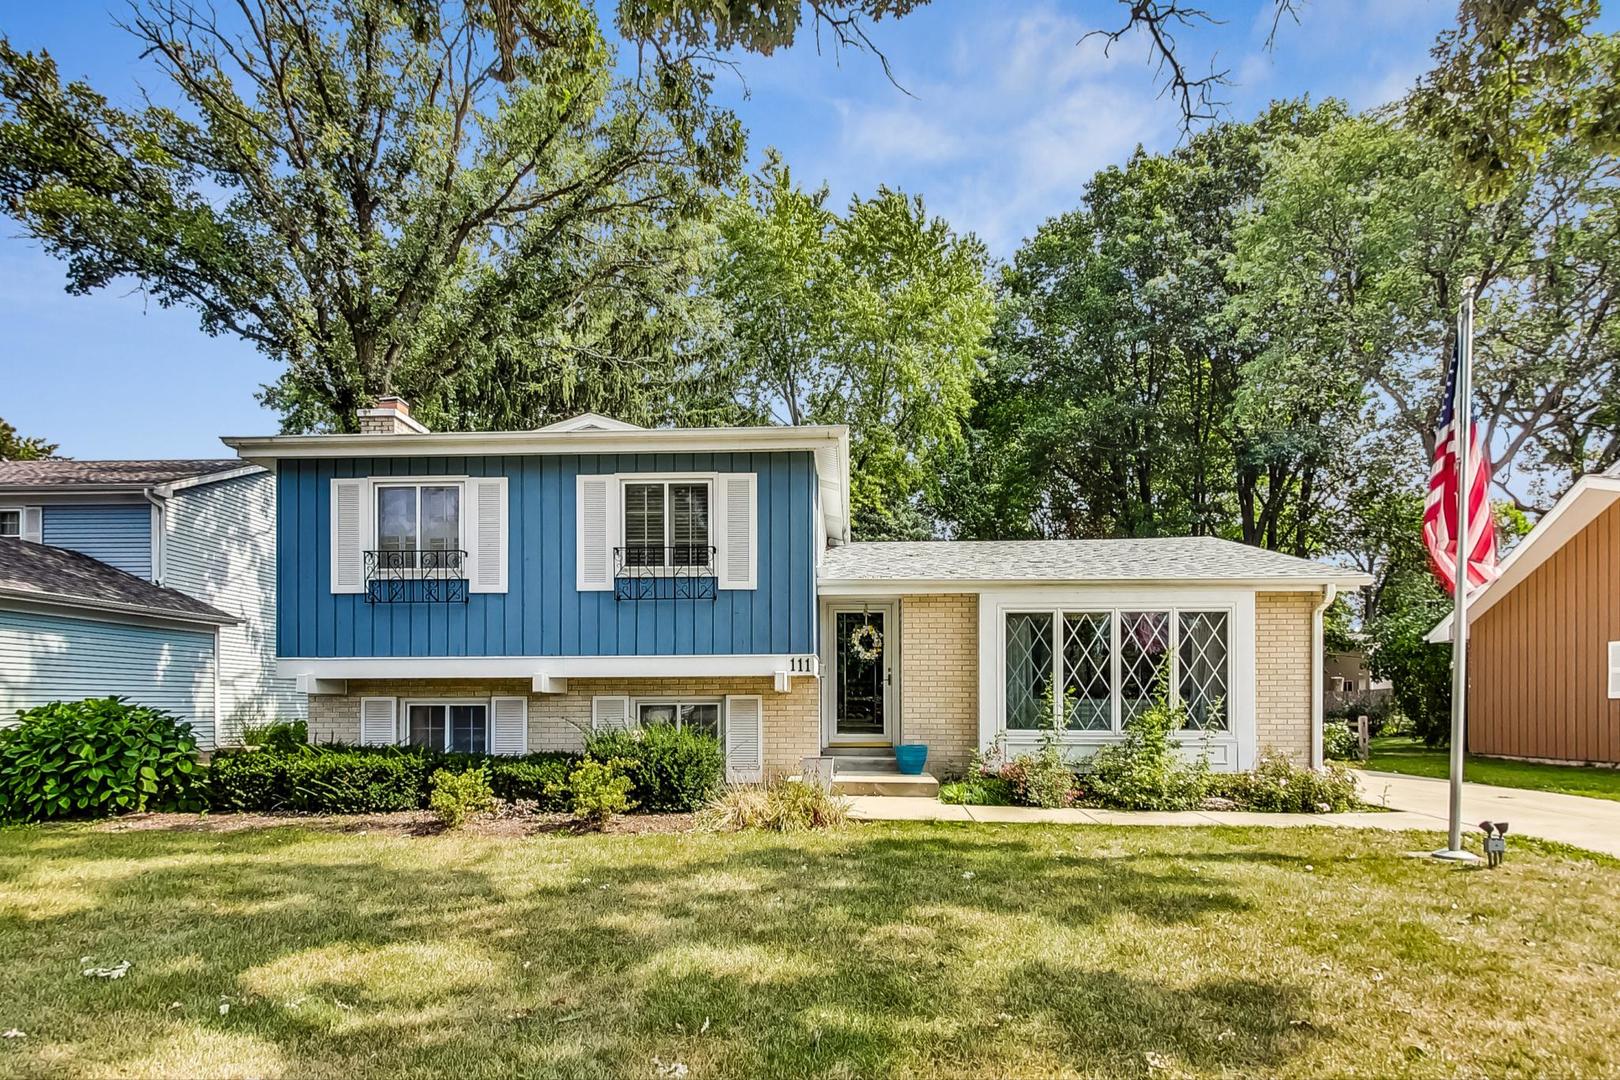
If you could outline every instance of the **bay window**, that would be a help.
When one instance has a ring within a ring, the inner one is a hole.
[[[1117,733],[1161,697],[1187,708],[1187,730],[1228,731],[1227,702],[1230,695],[1230,612],[1167,606],[1156,608],[1016,610],[1004,612],[1004,646],[1005,728],[1009,731],[1036,731],[1058,724],[1069,732]]]

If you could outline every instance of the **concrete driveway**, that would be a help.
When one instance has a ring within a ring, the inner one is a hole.
[[[1509,845],[1514,835],[1527,835],[1558,841],[1620,857],[1620,801],[1616,801],[1465,782],[1463,797],[1463,821],[1466,829],[1478,835],[1477,823],[1483,820],[1504,821],[1510,824]],[[1364,800],[1435,819],[1432,827],[1444,832],[1448,823],[1448,782],[1444,780],[1373,771],[1358,772]]]

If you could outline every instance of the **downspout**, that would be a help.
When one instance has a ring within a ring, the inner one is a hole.
[[[160,489],[148,488],[142,493],[152,508],[151,547],[152,580],[154,584],[163,585],[166,578],[166,544],[164,535],[166,527],[166,498]]]
[[[1324,643],[1324,613],[1336,597],[1336,584],[1326,584],[1322,601],[1314,607],[1312,614],[1311,735],[1309,764],[1311,768],[1320,768],[1323,763],[1324,681],[1325,648]]]

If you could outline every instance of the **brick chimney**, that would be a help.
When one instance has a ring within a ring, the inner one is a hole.
[[[360,434],[373,435],[378,434],[391,435],[418,434],[427,433],[428,429],[410,416],[410,409],[407,401],[395,396],[386,396],[379,399],[374,407],[358,409],[357,414]]]

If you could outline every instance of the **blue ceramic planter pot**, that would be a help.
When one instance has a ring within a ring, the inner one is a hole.
[[[923,773],[927,758],[928,748],[926,744],[901,744],[896,747],[895,752],[897,767],[902,774],[913,775],[919,775]]]

